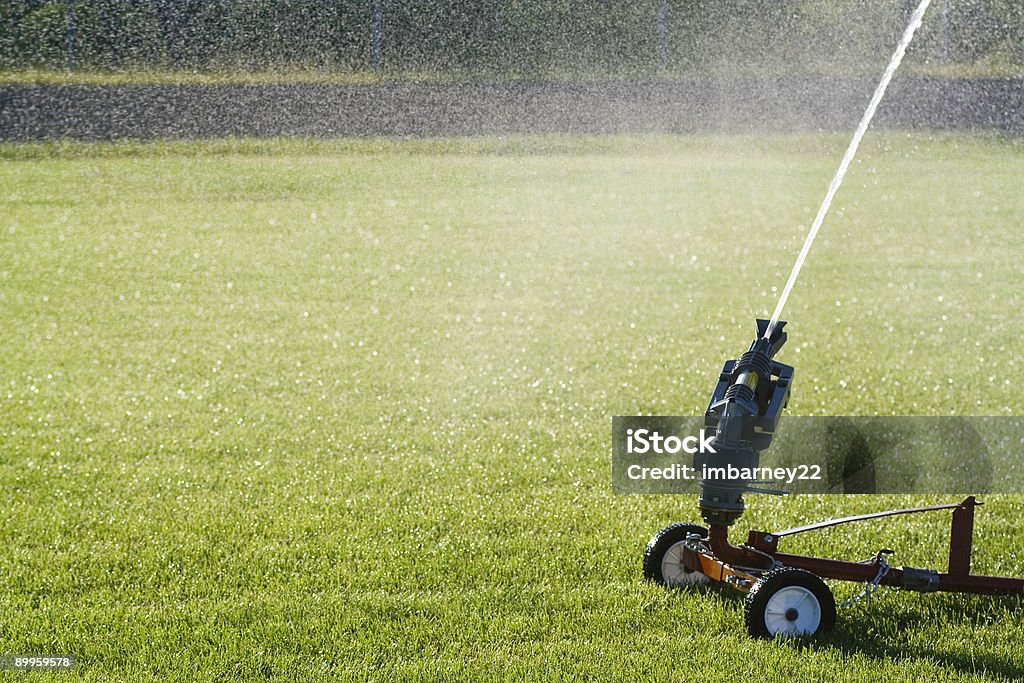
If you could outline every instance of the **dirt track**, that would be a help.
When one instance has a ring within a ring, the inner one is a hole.
[[[294,136],[311,137],[374,136],[424,137],[551,132],[583,134],[639,133],[754,132],[849,129],[856,125],[876,83],[869,79],[782,78],[623,83],[490,83],[335,85],[55,86],[0,86],[0,139],[4,140],[246,137]],[[943,79],[908,77],[894,80],[878,114],[875,125],[888,128],[991,129],[1024,135],[1024,79]]]

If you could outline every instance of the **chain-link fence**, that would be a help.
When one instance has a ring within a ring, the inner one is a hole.
[[[884,4],[867,0],[638,0],[630,3],[601,0],[482,0],[473,3],[451,0],[1,0],[0,5],[0,69],[38,68],[123,70],[254,71],[302,70],[422,74],[531,76],[561,74],[608,75],[662,72],[703,73],[725,70],[834,73],[874,68],[888,53],[915,2],[899,0]],[[935,0],[910,60],[922,64],[1024,65],[1024,4],[1016,0]]]

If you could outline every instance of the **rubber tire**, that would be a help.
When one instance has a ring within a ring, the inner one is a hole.
[[[694,533],[700,534],[702,538],[706,538],[708,533],[706,528],[694,524],[682,523],[677,523],[664,528],[653,536],[645,548],[643,559],[643,570],[645,579],[664,585],[680,586],[695,585],[708,582],[698,580],[692,584],[669,584],[663,575],[662,564],[665,555],[673,546],[686,540],[689,535]],[[691,572],[701,577],[708,578],[699,572]]]
[[[801,636],[812,637],[829,632],[834,627],[836,619],[836,605],[833,594],[821,578],[810,572],[794,568],[782,567],[766,573],[752,588],[746,596],[744,613],[746,626],[749,635],[756,638],[773,639],[778,633],[771,632],[766,622],[768,604],[772,597],[787,588],[798,587],[810,592],[818,600],[820,615],[817,626],[811,631],[798,634]]]

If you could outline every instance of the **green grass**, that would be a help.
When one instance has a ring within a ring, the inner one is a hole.
[[[812,644],[754,642],[742,632],[742,603],[718,592],[671,592],[641,581],[642,544],[664,524],[698,517],[692,497],[616,496],[610,490],[610,417],[617,414],[692,414],[701,411],[723,361],[747,348],[755,317],[769,314],[846,141],[842,135],[772,138],[517,139],[0,145],[0,512],[0,653],[76,654],[79,677],[94,680],[509,680],[1012,680],[1024,677],[1020,600],[884,592],[841,617],[836,634]],[[1015,414],[1023,346],[1020,321],[1024,146],[1016,139],[872,133],[847,179],[787,308],[791,341],[782,355],[797,368],[792,414]],[[856,559],[891,546],[899,564],[943,568],[948,519],[941,514],[828,530],[796,539],[784,549]],[[770,529],[860,511],[950,497],[755,497],[739,526]],[[1024,574],[1020,497],[1000,495],[977,512],[975,567],[978,572]],[[840,599],[859,588],[835,583]]]
[[[491,81],[617,82],[690,80],[704,78],[777,78],[791,76],[818,77],[858,77],[877,78],[883,66],[873,61],[843,66],[832,63],[772,64],[759,61],[744,68],[731,62],[725,67],[659,70],[653,66],[612,69],[550,68],[530,71],[468,70],[437,71],[433,70],[387,69],[379,73],[368,70],[301,67],[254,70],[241,68],[172,69],[144,68],[117,70],[83,67],[68,70],[64,68],[37,67],[0,70],[0,86],[59,85],[149,85],[321,84],[440,83]],[[1024,76],[1024,65],[1011,59],[995,58],[971,63],[939,64],[931,61],[906,64],[901,71],[906,74],[947,78],[1019,78]]]
[[[34,68],[10,69],[0,71],[0,85],[149,85],[153,84],[182,85],[273,83],[334,83],[357,84],[380,82],[381,78],[371,71],[332,69],[297,68],[293,69],[281,68],[264,70],[228,69],[184,70],[143,68],[120,70],[81,68],[70,70],[60,68],[38,67]],[[454,80],[454,75],[445,80]],[[432,80],[443,80],[435,76]]]

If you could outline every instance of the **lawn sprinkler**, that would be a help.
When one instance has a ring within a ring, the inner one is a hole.
[[[713,431],[712,452],[695,454],[694,469],[701,473],[699,507],[707,527],[691,524],[674,524],[657,533],[646,546],[643,563],[646,578],[666,585],[689,586],[716,581],[746,594],[745,619],[748,632],[754,637],[813,635],[831,630],[836,620],[836,602],[824,579],[865,582],[865,589],[850,601],[866,596],[881,585],[916,591],[1003,594],[1024,594],[1024,579],[970,574],[974,511],[979,502],[972,496],[954,504],[893,510],[841,518],[774,532],[750,531],[745,545],[733,546],[728,539],[729,529],[743,514],[745,492],[782,493],[761,488],[758,481],[741,473],[756,471],[761,453],[770,446],[779,414],[786,407],[794,369],[773,359],[787,339],[780,315],[817,234],[888,85],[931,1],[920,0],[851,140],[811,226],[770,321],[757,320],[757,335],[746,354],[725,364],[705,414],[705,433]],[[939,510],[952,510],[948,571],[889,565],[887,558],[893,551],[882,548],[868,561],[855,562],[779,553],[780,538],[851,522]],[[704,467],[740,473],[726,478],[706,476]]]
[[[881,585],[914,591],[998,594],[1024,594],[1024,579],[970,574],[974,511],[981,503],[971,496],[958,503],[887,511],[840,518],[774,532],[750,530],[746,542],[736,547],[729,542],[729,529],[744,512],[743,493],[782,493],[760,488],[757,481],[744,477],[724,479],[701,477],[699,507],[706,526],[676,523],[658,532],[647,545],[643,559],[644,577],[667,586],[682,587],[718,582],[746,594],[744,616],[749,635],[762,638],[812,636],[829,631],[835,624],[837,604],[824,579],[866,583],[864,590],[849,602],[868,595]],[[786,407],[794,369],[773,359],[786,340],[785,322],[757,321],[757,337],[740,359],[726,361],[705,413],[705,432],[712,434],[713,452],[694,454],[694,468],[702,472],[711,467],[739,472],[756,470],[762,453],[770,446],[779,414]],[[948,571],[943,573],[933,569],[889,565],[890,549],[879,549],[870,560],[858,562],[779,553],[780,539],[805,532],[858,521],[940,510],[952,510]]]

